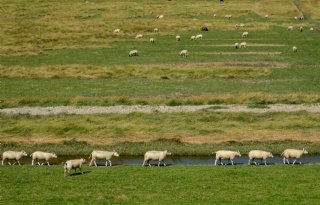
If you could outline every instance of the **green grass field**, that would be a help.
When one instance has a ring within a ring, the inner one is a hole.
[[[71,204],[194,204],[300,204],[318,204],[320,198],[318,189],[320,182],[319,174],[320,169],[319,165],[287,166],[282,165],[266,166],[250,166],[244,165],[215,167],[211,165],[197,165],[193,166],[175,165],[167,167],[143,167],[139,165],[117,166],[111,168],[97,167],[84,167],[85,174],[64,177],[62,166],[39,167],[23,166],[0,166],[1,177],[0,198],[6,204],[58,204],[62,203]],[[13,185],[15,192],[12,191]]]

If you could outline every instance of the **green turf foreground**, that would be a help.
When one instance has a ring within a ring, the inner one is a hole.
[[[107,167],[84,167],[85,174],[64,177],[62,166],[39,167],[23,166],[0,166],[0,203],[7,204],[133,204],[247,204],[320,204],[319,188],[320,184],[320,166],[316,164],[310,165],[286,165],[252,166],[243,165],[233,166],[189,165],[175,165],[164,167],[142,167],[138,165],[134,165]]]

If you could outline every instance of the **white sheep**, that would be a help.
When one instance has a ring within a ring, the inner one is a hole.
[[[97,168],[96,160],[99,159],[105,159],[106,161],[105,166],[108,166],[108,161],[111,167],[112,166],[111,159],[113,156],[118,157],[119,157],[119,154],[115,151],[100,151],[94,150],[91,154],[89,158],[92,158],[90,163],[89,165],[90,167],[92,163],[92,161]]]
[[[299,20],[304,20],[304,16],[300,16],[302,17],[299,17]]]
[[[143,38],[143,35],[141,34],[137,34],[135,38],[138,39]]]
[[[269,157],[273,158],[273,156],[271,152],[269,152],[258,150],[253,150],[249,152],[248,156],[249,158],[248,165],[251,165],[251,159],[257,166],[257,162],[256,164],[255,159],[260,159],[262,163],[262,160],[264,160],[264,164],[267,165],[266,160]]]
[[[314,31],[314,28],[312,27],[311,26],[310,31]]]
[[[153,38],[151,38],[149,39],[150,43],[155,43],[155,39]]]
[[[240,48],[246,48],[247,44],[246,42],[242,42],[241,44],[240,42]]]
[[[180,41],[181,39],[180,35],[177,35],[176,37],[176,41]]]
[[[192,36],[191,35],[190,40],[196,40],[196,36]]]
[[[76,170],[78,167],[83,175],[82,167],[81,169],[83,163],[85,162],[85,159],[82,158],[80,159],[69,160],[64,163],[64,176],[67,176],[67,172],[69,175],[69,173],[71,169],[75,169],[75,173],[76,171]]]
[[[225,18],[230,19],[232,18],[232,15],[225,15]]]
[[[39,151],[35,151],[37,152],[34,152],[29,156],[32,157],[32,166],[34,165],[34,161],[38,159],[39,160],[44,160],[46,161],[48,166],[50,166],[49,161],[49,159],[53,158],[57,158],[57,155],[54,153],[50,153]],[[38,161],[37,164],[41,165],[40,164]],[[42,166],[43,164],[43,163],[41,164]]]
[[[195,40],[202,40],[203,36],[202,34],[198,34],[197,36],[196,34]]]
[[[245,28],[245,24],[241,23],[239,26],[243,28],[244,26]]]
[[[296,16],[293,18],[296,20],[298,20],[298,17]]]
[[[269,18],[269,15],[267,15],[263,16],[267,19]]]
[[[164,15],[160,14],[162,15],[159,15],[155,18],[158,19],[163,19],[164,17]]]
[[[136,50],[131,50],[129,53],[129,57],[135,56],[139,56],[138,50],[134,49]]]
[[[242,33],[242,38],[247,38],[249,33],[247,31],[245,32]]]
[[[23,156],[27,156],[27,153],[24,151],[5,151],[4,153],[3,151],[2,158],[2,165],[4,165],[4,161],[7,160],[16,160],[16,162],[12,165],[14,165],[17,161],[20,167],[20,163],[19,161]],[[9,165],[11,165],[10,161],[9,163],[8,161]]]
[[[213,17],[216,17],[218,15],[214,14],[213,13]]]
[[[298,50],[296,46],[293,46],[292,49],[294,53],[297,53]]]
[[[167,155],[171,155],[171,153],[166,150],[164,151],[147,151],[144,156],[144,161],[142,165],[143,166],[145,166],[146,161],[150,167],[151,166],[149,162],[150,160],[154,160],[158,161],[158,166],[160,166],[160,162],[162,161],[165,167],[166,165],[164,161],[164,159],[165,159]]]
[[[153,32],[154,30],[154,33],[158,33],[158,28],[154,28]]]
[[[216,152],[215,151],[216,156],[215,163],[215,165],[217,165],[217,161],[219,160],[222,166],[223,164],[221,160],[227,160],[231,161],[232,165],[234,165],[233,160],[236,156],[242,157],[241,156],[241,155],[239,151],[230,151],[224,150],[220,150]]]
[[[303,27],[302,26],[299,28],[301,33],[302,31],[303,33]]]
[[[115,28],[114,33],[119,33],[120,31],[120,29],[116,29]]]
[[[293,26],[288,26],[287,30],[290,31],[294,30],[293,29]]]
[[[304,154],[308,154],[308,153],[303,147],[303,150],[293,149],[288,149],[284,150],[282,154],[280,155],[283,156],[283,162],[285,165],[286,161],[289,165],[289,158],[294,158],[293,164],[295,164],[296,160],[301,158],[302,155]],[[301,165],[301,161],[299,160],[300,162]]]
[[[188,57],[188,50],[183,50],[180,52],[180,56],[187,57]]]
[[[235,43],[234,45],[236,49],[239,48],[239,43]]]

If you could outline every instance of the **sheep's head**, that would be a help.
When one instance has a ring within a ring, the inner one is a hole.
[[[57,155],[55,153],[51,153],[51,155],[53,158],[57,158]]]
[[[23,156],[27,156],[27,153],[25,151],[21,151],[21,152]]]
[[[236,156],[242,157],[241,156],[240,151],[237,151]]]
[[[119,153],[118,153],[115,151],[113,151],[113,156],[119,157]]]
[[[269,157],[273,158],[273,155],[270,151],[269,153]]]
[[[303,148],[303,154],[308,154],[308,151]]]
[[[82,158],[80,159],[82,163],[86,162],[86,160]]]
[[[171,155],[171,153],[166,150],[164,151],[166,155]]]

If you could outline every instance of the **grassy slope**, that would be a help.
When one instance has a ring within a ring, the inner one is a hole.
[[[101,168],[83,167],[87,174],[68,177],[63,177],[63,171],[62,166],[40,167],[20,166],[0,166],[1,179],[0,198],[8,204],[50,204],[63,202],[69,204],[86,204],[90,203],[97,204],[103,203],[120,204],[232,204],[305,204],[317,204],[320,200],[317,187],[320,185],[319,166],[315,165],[293,166],[286,166],[278,165],[265,167],[247,166],[239,166],[215,167],[203,165],[187,166],[153,167],[144,167],[132,165],[107,168]]]

